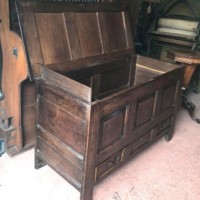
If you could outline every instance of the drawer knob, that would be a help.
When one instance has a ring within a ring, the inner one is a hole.
[[[142,142],[143,141],[143,137],[140,137],[139,142]]]
[[[146,88],[151,89],[153,85],[151,82],[147,84],[146,87]]]
[[[166,129],[168,125],[169,124],[166,123],[162,124],[159,128],[160,131],[162,131]]]
[[[117,155],[114,160],[113,162],[109,162],[108,165],[109,166],[113,166],[119,163],[121,159],[122,158],[118,155]]]

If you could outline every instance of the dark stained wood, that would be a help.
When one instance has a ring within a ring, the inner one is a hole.
[[[152,119],[153,115],[154,105],[155,97],[154,93],[153,95],[148,96],[139,100],[137,106],[137,113],[136,122],[136,126],[140,126]]]
[[[42,52],[44,60],[44,64],[48,64],[57,63],[65,61],[70,60],[72,56],[69,47],[69,39],[66,30],[65,19],[64,14],[50,13],[37,13],[36,15],[35,13],[35,18],[38,32],[40,40]]]
[[[123,157],[123,150],[121,151],[116,153],[111,157],[106,160],[102,163],[96,167],[95,176],[95,180],[98,181],[98,179],[102,179],[101,178],[106,176],[109,171],[113,171],[116,167],[116,166],[120,164],[121,161],[122,163]]]
[[[83,158],[85,158],[80,154],[72,150],[72,148],[68,147],[66,147],[66,144],[62,141],[59,140],[54,136],[48,132],[43,129],[42,127],[38,127],[38,129],[42,130],[39,133],[38,137],[42,139],[48,143],[51,146],[57,149],[55,150],[60,153],[60,154],[65,156],[66,160],[67,159],[79,168],[82,169],[84,168],[83,162]],[[65,146],[65,148],[62,147]]]
[[[25,30],[24,28],[24,32],[27,38],[27,43],[28,51],[32,56],[33,65],[36,67],[32,67],[31,71],[33,70],[34,75],[39,73],[39,68],[36,64],[40,63],[40,64],[44,62],[43,59],[40,43],[39,38],[38,32],[36,31],[35,31],[37,27],[36,27],[34,14],[32,13],[26,13],[24,17],[26,18],[26,21],[24,21],[24,26],[28,27]],[[29,24],[32,24],[32,26],[29,26]],[[31,73],[30,71],[29,74]]]
[[[121,12],[122,13],[116,12],[118,13],[111,12],[113,13],[104,12],[102,12],[98,14],[98,18],[101,34],[101,38],[102,42],[103,50],[105,53],[110,52],[117,51],[128,48],[127,45],[126,37],[126,33],[124,28],[123,13]]]
[[[112,53],[116,55],[116,52],[123,51],[117,54],[119,55],[126,54],[128,50],[132,53],[133,51],[133,46],[131,36],[130,24],[128,20],[126,6],[123,5],[119,6],[114,5],[112,6],[98,3],[98,4],[90,5],[76,4],[76,7],[72,4],[64,2],[59,2],[55,3],[51,2],[44,4],[44,2],[34,2],[32,1],[28,2],[22,2],[18,5],[20,22],[24,35],[24,43],[27,50],[28,48],[27,54],[34,76],[38,76],[40,74],[39,65],[49,65],[45,67],[50,67],[56,63],[56,70],[60,70],[57,63],[64,72],[63,62],[68,69],[72,71],[72,63],[76,63],[73,67],[77,67],[80,62],[80,67],[87,66],[95,62],[99,62],[99,55],[101,60],[103,56],[112,58],[113,57]],[[80,9],[74,9],[80,7]],[[39,53],[35,53],[36,50]],[[34,47],[35,51],[32,50]]]
[[[103,50],[102,49],[101,41],[98,24],[97,23],[97,14],[95,13],[86,13],[82,14],[80,13],[76,13],[76,17],[78,26],[78,30],[80,41],[83,57],[87,57],[91,56],[98,55],[102,54]]]
[[[21,93],[22,95],[22,116],[22,121],[23,139],[23,145],[26,146],[26,145],[30,146],[31,144],[33,145],[35,141],[36,123],[36,115],[35,111],[36,107],[36,97],[35,86],[34,82],[29,82],[29,80],[26,80],[22,85]]]
[[[128,48],[134,48],[134,43],[133,39],[132,34],[134,34],[134,32],[132,30],[131,24],[129,18],[129,14],[127,12],[123,12],[122,14],[123,16],[123,20],[125,28],[126,40]]]
[[[126,121],[125,123],[126,117],[126,107],[120,109],[101,119],[100,129],[99,136],[99,141],[98,152],[107,147],[109,146],[107,145],[113,145],[113,143],[117,140],[122,139],[122,137],[126,137],[125,133],[126,130],[124,126],[126,125]]]
[[[81,69],[93,66],[96,64],[107,61],[117,59],[117,58],[132,54],[133,49],[128,49],[126,50],[120,51],[96,56],[84,58],[76,60],[72,60],[67,62],[59,63],[59,66],[58,64],[54,64],[46,65],[47,68],[54,71],[61,73],[66,73],[67,71],[78,70],[76,69]],[[136,59],[133,58],[133,64],[134,64]],[[136,55],[133,55],[133,57],[136,57]],[[134,73],[134,70],[133,71]]]
[[[148,132],[146,133],[135,140],[131,145],[131,154],[135,151],[139,149],[149,141],[150,137],[150,132]]]
[[[81,183],[83,178],[83,174],[82,174],[80,169],[69,160],[67,158],[63,158],[62,154],[60,154],[54,149],[45,141],[40,138],[38,138],[37,144],[38,150],[44,153],[45,154],[45,158],[43,158],[50,166],[68,181],[75,187],[79,190],[81,189]],[[53,159],[53,163],[52,161]]]
[[[163,92],[162,97],[163,95],[162,99],[163,97],[161,108],[161,112],[166,111],[169,107],[173,106],[176,95],[176,90],[177,90],[176,86],[177,88],[176,84],[172,83],[170,84],[172,85],[169,85],[163,88]]]
[[[97,149],[98,138],[96,134],[98,133],[99,129],[99,104],[95,104],[97,105],[92,106],[90,110],[90,118],[89,116],[88,121],[89,126],[88,128],[86,145],[85,158],[85,164],[84,173],[83,184],[80,196],[80,200],[92,200],[93,198],[93,187],[91,187],[91,185],[95,185],[95,161]]]
[[[130,85],[126,88],[118,88],[115,93],[108,94],[98,100],[94,99],[85,103],[84,99],[74,95],[73,91],[63,89],[63,85],[55,84],[44,79],[38,80],[38,102],[37,123],[40,131],[37,136],[45,135],[44,143],[53,142],[49,134],[56,138],[57,144],[52,145],[63,154],[63,160],[66,157],[73,157],[67,147],[71,147],[75,152],[82,155],[85,159],[85,166],[80,173],[84,173],[84,181],[79,182],[81,190],[81,200],[92,199],[93,185],[101,180],[124,163],[139,151],[153,142],[165,134],[167,139],[172,137],[174,124],[175,115],[177,111],[181,78],[183,69],[175,65],[170,65],[170,69],[165,69],[165,72],[157,72],[159,68],[152,65],[144,67],[139,62],[136,71],[136,76],[140,74],[142,81],[139,85]],[[81,83],[84,78],[88,78],[89,73],[91,77],[95,71],[101,74],[106,71],[104,63],[80,71],[68,72],[64,76],[59,74],[59,77]],[[59,162],[54,158],[49,156],[47,151],[38,148],[36,155],[41,158],[60,174],[69,181],[68,174],[63,175],[61,172],[63,168],[63,164],[55,168],[54,163]],[[95,85],[95,79],[100,85],[99,74],[87,87],[92,90]],[[65,100],[69,102],[68,111],[63,106]],[[71,99],[75,99],[74,104],[75,110],[71,107]],[[165,98],[169,95],[172,100],[166,103]],[[64,143],[65,147],[55,147],[60,143]],[[83,114],[78,114],[77,108],[81,109]],[[49,76],[53,73],[58,74],[48,69]],[[84,114],[86,107],[88,115]],[[162,66],[167,64],[161,61]],[[104,85],[107,80],[104,76]],[[67,120],[68,124],[62,123]],[[86,149],[83,148],[85,143]],[[109,70],[113,69],[110,66]],[[85,107],[83,111],[83,104]]]
[[[80,154],[84,154],[85,146],[84,144],[86,139],[87,126],[86,122],[80,119],[76,116],[72,114],[67,112],[67,110],[63,110],[61,106],[60,109],[58,106],[46,100],[41,97],[38,97],[38,108],[40,111],[40,115],[38,116],[37,123],[39,124],[46,130],[57,137],[60,140],[64,142],[76,151],[80,153]],[[66,132],[67,129],[67,134]]]
[[[78,29],[77,24],[76,17],[75,13],[65,13],[65,18],[67,29],[68,39],[69,37],[69,42],[71,53],[72,59],[80,58],[82,57],[82,53],[81,49],[80,42],[78,34]]]
[[[49,83],[43,83],[41,82],[38,86],[37,94],[45,98],[46,99],[48,99],[53,103],[57,105],[72,114],[75,115],[81,119],[85,120],[88,119],[88,118],[90,114],[88,107],[88,105],[84,102],[80,102],[78,98],[65,93],[64,91],[59,88],[48,84]]]
[[[43,68],[42,78],[47,81],[51,82],[56,86],[62,86],[62,89],[66,90],[64,91],[69,91],[76,96],[82,98],[87,101],[91,101],[92,96],[90,88],[82,84],[79,84],[75,81],[66,77],[64,77],[57,73],[51,71],[47,69]]]
[[[109,64],[114,66],[113,69],[108,70],[102,73],[101,74],[101,81],[100,87],[99,94],[103,93],[107,93],[109,91],[116,90],[117,88],[121,88],[121,87],[130,85],[129,80],[129,75],[133,66],[132,67],[130,61],[127,62],[126,60],[122,60],[116,63],[109,63],[106,65],[105,66],[106,69],[108,64],[109,66]]]
[[[93,200],[93,186],[122,165],[138,152],[165,135],[167,140],[172,139],[180,93],[180,84],[182,77],[183,68],[174,64],[170,64],[144,57],[137,57],[134,53],[133,39],[126,6],[117,4],[71,4],[65,1],[31,1],[17,0],[19,11],[18,15],[22,31],[20,37],[15,34],[11,36],[11,46],[17,46],[19,51],[18,56],[16,49],[11,57],[12,68],[17,67],[21,70],[13,70],[13,83],[17,84],[13,96],[16,100],[11,117],[12,126],[8,130],[2,130],[11,151],[23,150],[23,145],[28,146],[34,135],[34,127],[36,124],[35,166],[38,169],[47,164],[76,188],[81,193],[80,200]],[[36,79],[32,84],[27,79],[29,67],[29,77]],[[35,92],[36,94],[36,120],[35,115]],[[165,98],[170,96],[170,101]]]

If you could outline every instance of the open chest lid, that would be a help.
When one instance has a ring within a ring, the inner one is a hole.
[[[15,0],[15,3],[20,26],[29,68],[29,75],[31,79],[40,75],[40,67],[44,66],[57,72],[68,71],[82,68],[103,60],[110,59],[114,57],[118,57],[134,53],[133,42],[130,23],[127,9],[127,5],[114,3],[80,3],[87,1],[78,0],[79,3],[69,3],[72,1],[60,0]]]

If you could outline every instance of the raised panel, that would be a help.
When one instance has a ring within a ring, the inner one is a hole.
[[[100,36],[99,32],[99,28],[98,26],[96,13],[76,13],[76,18],[77,22],[78,32],[80,40],[81,48],[83,57],[86,57],[98,55],[102,54],[102,48]]]
[[[173,106],[175,98],[176,92],[176,84],[171,84],[173,85],[169,85],[163,88],[163,94],[162,98],[161,111],[162,112],[166,110],[172,106]]]
[[[71,58],[71,54],[69,48],[68,36],[67,33],[64,14],[60,13],[36,13],[35,16],[37,28],[41,45],[42,52],[45,64],[49,64],[58,63],[72,59]]]
[[[103,12],[105,13],[99,12],[98,15],[100,30],[102,39],[103,49],[105,53],[110,52],[121,50],[127,48],[127,43],[125,27],[124,21],[123,14],[122,12],[111,12],[113,13]]]
[[[26,17],[26,20],[24,20],[24,26],[28,28],[23,29],[26,36],[27,47],[33,63],[43,63],[43,59],[41,50],[38,32],[36,31],[37,29],[35,21],[34,14],[32,13],[25,13],[24,16],[25,19]],[[31,27],[30,25],[31,23]]]
[[[41,97],[39,97],[38,102],[38,109],[40,112],[38,116],[38,122],[41,127],[53,135],[58,139],[75,150],[81,154],[84,154],[85,150],[85,146],[84,144],[86,141],[87,126],[86,122],[82,120],[75,115],[72,114],[68,112],[62,108],[47,100]]]
[[[137,106],[137,110],[136,114],[137,113],[135,122],[136,126],[140,126],[146,123],[152,119],[153,115],[153,111],[155,110],[154,105],[155,97],[155,93],[143,98],[139,100],[138,99]]]
[[[78,29],[76,19],[75,13],[71,12],[67,12],[69,13],[65,13],[65,18],[67,29],[69,39],[70,49],[72,57],[72,59],[81,58],[82,56],[81,48],[80,46],[80,42],[78,34]]]
[[[111,67],[109,66],[113,66],[114,67],[108,70],[103,70],[105,71],[101,73],[100,90],[99,92],[102,93],[108,92],[114,90],[116,90],[122,87],[128,86],[129,84],[129,79],[131,68],[132,67],[129,59],[125,58],[126,59],[122,59],[112,62],[108,63],[103,66],[103,68],[107,69]]]
[[[133,48],[134,46],[134,44],[132,36],[131,25],[128,14],[127,12],[123,12],[123,15],[124,25],[125,23],[124,27],[125,25],[126,36],[128,48]]]
[[[101,119],[100,124],[99,142],[98,151],[99,152],[104,149],[110,145],[112,145],[114,142],[126,137],[126,133],[125,129],[126,125],[126,112],[127,108],[125,107],[122,108],[108,115]]]

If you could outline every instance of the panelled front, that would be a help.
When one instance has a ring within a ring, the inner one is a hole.
[[[124,151],[126,156],[125,160],[134,153],[147,144],[151,142],[156,138],[173,130],[175,115],[177,107],[178,94],[180,85],[181,72],[178,70],[171,73],[167,76],[160,77],[155,80],[137,87],[132,90],[117,96],[111,100],[104,101],[102,102],[99,110],[100,114],[100,121],[98,138],[97,159],[96,163],[97,165],[97,171],[99,171],[99,165],[101,167],[106,160],[113,156],[120,149]],[[117,165],[121,163],[116,162]],[[126,148],[126,150],[122,149]]]
[[[181,74],[177,69],[176,71],[169,73],[168,76],[164,76],[154,81],[151,81],[146,84],[143,85],[143,87],[135,90],[136,97],[136,101],[132,108],[133,109],[131,113],[134,113],[132,124],[132,127],[133,137],[137,138],[139,133],[140,134],[144,134],[144,129],[145,131],[148,127],[152,126],[154,121],[159,121],[166,117],[167,116],[175,112],[175,108],[178,104],[177,99],[178,99],[180,84]]]

